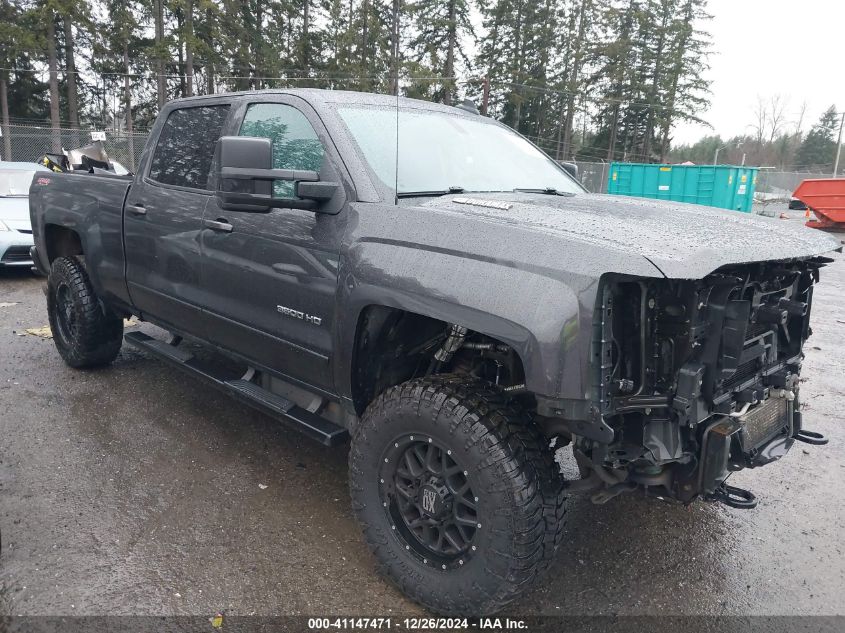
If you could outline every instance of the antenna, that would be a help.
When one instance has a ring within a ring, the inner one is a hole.
[[[399,169],[399,95],[400,91],[399,84],[399,61],[400,45],[399,38],[401,17],[398,10],[394,12],[394,48],[395,52],[394,57],[394,82],[393,82],[396,100],[396,131],[395,164],[395,170],[394,205],[398,206],[399,202],[398,191]],[[398,0],[395,0],[394,8],[398,7]]]
[[[395,197],[394,203],[397,207],[399,203],[398,191],[399,169],[399,101],[398,76],[396,79],[397,84],[396,91],[396,136],[395,159],[395,187],[394,189]]]

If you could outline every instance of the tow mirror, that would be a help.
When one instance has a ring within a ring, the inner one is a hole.
[[[579,169],[577,164],[573,162],[561,162],[560,164],[563,169],[571,176],[576,180],[580,182],[579,173]]]
[[[320,205],[332,199],[340,189],[338,183],[320,182],[319,172],[306,170],[273,169],[272,146],[270,139],[253,137],[225,136],[218,140],[219,168],[216,195],[223,209],[257,212],[266,212],[273,208],[295,208],[321,212]],[[273,197],[274,181],[293,182],[294,197]]]

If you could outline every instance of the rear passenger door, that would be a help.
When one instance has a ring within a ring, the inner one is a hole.
[[[141,174],[130,189],[124,212],[124,230],[126,249],[126,274],[128,291],[133,303],[146,318],[204,338],[205,331],[200,304],[201,239],[203,211],[213,196],[214,187],[212,169],[216,145],[228,117],[230,104],[219,100],[205,100],[200,103],[164,110],[152,135],[157,141],[141,167]]]
[[[210,340],[242,355],[260,366],[327,391],[333,388],[329,365],[333,349],[334,311],[340,243],[346,214],[330,215],[300,209],[276,208],[266,213],[223,210],[214,199],[205,207],[206,226],[213,220],[227,227],[225,232],[208,228],[203,232],[203,285],[205,291]],[[288,95],[262,95],[244,99],[233,116],[232,135],[270,138],[273,152],[273,168],[318,171],[322,181],[342,182],[340,160],[318,117],[302,99]],[[274,198],[294,197],[293,182],[275,181],[273,189]]]

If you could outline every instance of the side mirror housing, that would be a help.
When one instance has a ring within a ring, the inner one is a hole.
[[[273,208],[295,208],[318,211],[319,204],[332,199],[340,188],[337,183],[321,182],[317,172],[306,170],[273,169],[272,144],[269,138],[225,136],[218,141],[219,168],[216,195],[223,209],[254,212],[266,212]],[[273,183],[277,180],[294,182],[295,198],[273,198]]]
[[[563,169],[571,176],[576,180],[580,182],[579,173],[579,169],[576,163],[572,162],[561,162],[560,164]]]
[[[256,175],[261,172],[266,172],[272,168],[272,144],[269,138],[241,137],[230,137],[221,137],[218,143],[219,170],[217,176],[217,189],[216,194],[222,208],[229,210],[260,212],[267,212],[271,209],[270,200],[272,196],[272,179],[236,178],[227,177],[232,170],[242,170]]]

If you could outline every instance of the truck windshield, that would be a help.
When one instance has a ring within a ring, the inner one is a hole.
[[[35,170],[16,170],[0,169],[0,197],[24,197],[28,196],[30,186]]]
[[[400,108],[398,116],[399,143],[397,161],[397,112],[395,108],[372,106],[343,106],[336,109],[372,169],[385,186],[392,190],[397,186],[396,170],[398,165],[398,195],[496,191],[535,190],[550,193],[574,194],[585,191],[565,171],[533,145],[508,128],[502,127],[483,117],[421,109]]]

